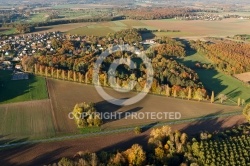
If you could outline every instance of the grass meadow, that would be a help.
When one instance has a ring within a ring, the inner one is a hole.
[[[195,64],[195,63],[199,62],[204,64],[212,64],[212,62],[204,55],[200,53],[194,53],[190,55],[185,57],[184,59],[180,60],[180,62],[185,64],[185,65],[190,67],[194,69],[198,74],[200,79],[206,88],[210,90],[210,91],[214,91],[217,96],[220,94],[225,94],[229,98],[229,102],[237,103],[238,97],[242,99],[246,100],[246,102],[250,102],[250,87],[246,85],[240,81],[235,78],[231,76],[215,70],[200,69],[194,68]]]
[[[36,100],[47,99],[48,97],[45,78],[30,75],[28,80],[11,80],[12,74],[11,76],[12,71],[8,71],[0,70],[0,78],[1,82],[0,93],[0,104],[7,103],[21,102],[25,101]]]
[[[0,128],[0,135],[3,137],[14,139],[15,138],[28,138],[26,139],[35,138],[45,138],[55,136],[55,131],[52,118],[51,111],[51,106],[49,101],[47,100],[43,100],[41,101],[37,101],[18,103],[0,105],[0,115],[1,113],[0,119],[1,123]]]

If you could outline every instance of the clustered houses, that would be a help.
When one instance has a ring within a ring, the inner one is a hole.
[[[220,15],[212,14],[199,14],[195,15],[188,15],[181,17],[177,17],[174,19],[187,20],[199,20],[212,21],[221,20],[226,17],[224,17]]]
[[[21,61],[23,56],[27,56],[25,55],[31,56],[39,52],[45,51],[49,53],[53,53],[55,51],[54,50],[51,46],[51,38],[63,38],[61,34],[58,32],[52,32],[54,33],[34,34],[20,36],[16,36],[2,37],[0,39],[0,69],[10,69],[14,67],[12,63],[13,62],[17,63]],[[18,63],[15,67],[18,69],[21,69],[21,65]]]
[[[13,36],[5,37],[7,36],[0,37],[0,69],[13,69],[14,67],[17,69],[22,69],[21,63],[23,56],[44,55],[53,55],[58,53],[60,48],[63,47],[63,42],[67,40],[72,42],[74,44],[73,48],[69,49],[68,52],[64,52],[59,54],[78,55],[82,53],[87,51],[91,52],[95,52],[107,49],[110,45],[114,46],[120,43],[119,39],[111,39],[108,41],[104,39],[86,36],[68,35],[64,34],[60,32],[47,32],[43,33],[32,34],[17,36]],[[155,40],[147,40],[139,43],[144,44],[155,44]],[[60,46],[56,46],[58,43],[53,44],[53,40],[60,41]],[[122,44],[127,44],[127,42],[122,42]],[[18,65],[13,65],[12,61],[13,62]],[[134,42],[133,45],[137,45]]]
[[[62,35],[58,32],[52,32],[54,33],[34,34],[19,36],[11,36],[6,39],[4,39],[2,38],[0,42],[0,51],[2,55],[6,54],[7,53],[11,54],[14,59],[12,60],[17,60],[17,58],[22,58],[22,56],[27,55],[32,55],[37,52],[45,50],[51,52],[53,52],[54,51],[52,47],[51,46],[51,39],[54,38],[62,38]]]
[[[17,63],[21,61],[23,56],[31,56],[35,54],[38,54],[44,51],[48,54],[52,54],[56,52],[55,51],[53,47],[52,49],[51,43],[51,39],[54,38],[62,40],[65,40],[66,37],[59,32],[49,32],[51,33],[35,34],[17,36],[1,37],[0,40],[0,60],[1,68],[9,68],[13,67],[11,61]],[[20,64],[14,66],[18,69],[22,69],[21,68]]]

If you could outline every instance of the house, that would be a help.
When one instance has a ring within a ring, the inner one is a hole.
[[[22,68],[22,66],[18,64],[15,66],[15,69],[17,69],[21,70]]]
[[[20,60],[20,58],[18,57],[14,57],[12,60],[12,61],[19,62]]]
[[[1,64],[8,66],[8,65],[12,65],[13,64],[9,61],[3,61],[3,63]]]

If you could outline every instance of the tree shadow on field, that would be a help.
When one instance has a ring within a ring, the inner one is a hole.
[[[220,111],[201,117],[201,119],[197,121],[191,123],[180,131],[187,133],[191,139],[193,136],[205,131],[212,132],[224,130],[231,127],[236,125],[240,123],[240,121],[235,122],[237,123],[233,123],[229,125],[227,126],[229,127],[223,127],[223,124],[226,123],[229,118],[232,118],[232,116],[225,117],[222,119],[219,118],[223,118],[219,116],[221,115],[223,111]]]
[[[118,151],[121,151],[131,148],[132,145],[134,144],[138,144],[144,147],[148,147],[147,146],[148,139],[147,136],[143,135],[135,135],[134,137],[123,141],[121,141],[115,144],[113,144],[104,148],[100,149],[97,153],[104,151],[115,153]]]
[[[149,32],[142,32],[140,33],[142,37],[142,40],[145,40],[152,39],[156,37],[156,35],[151,32],[147,31]]]
[[[141,110],[143,107],[135,107],[133,108],[128,110],[124,112],[120,112],[121,114],[121,119],[126,118],[127,118],[132,115],[132,114],[137,112]]]
[[[35,146],[35,144],[27,143],[28,138],[16,139],[5,138],[5,136],[1,136],[0,145],[0,161],[1,165],[23,165],[21,159],[19,163],[15,163],[11,160],[14,159],[15,159],[15,157],[19,156],[30,150],[31,148]],[[7,135],[6,137],[8,137]]]
[[[155,122],[148,124],[144,126],[141,128],[142,132],[145,132],[156,126],[159,122]]]
[[[250,103],[250,98],[245,101],[246,103]]]
[[[229,98],[234,98],[241,95],[243,93],[241,91],[237,91],[238,88],[235,89],[226,94]]]
[[[12,71],[4,71],[0,70],[0,79],[2,83],[0,86],[0,104],[4,102],[12,99],[22,95],[26,93],[29,93],[30,91],[33,87],[29,85],[37,81],[34,75],[29,75],[29,79],[27,80],[11,80],[12,78]]]
[[[98,111],[98,112],[102,113],[103,116],[102,121],[103,119],[103,124],[115,121],[126,118],[127,117],[136,112],[140,111],[143,108],[141,107],[134,107],[125,111],[117,111],[122,108],[124,107],[122,106],[115,105],[105,100],[97,103],[96,102],[96,107]],[[125,99],[127,98],[122,98]]]
[[[200,80],[203,84],[206,90],[208,90],[208,94],[211,95],[211,92],[214,91],[215,95],[217,95],[219,94],[228,87],[227,85],[223,85],[223,79],[220,78],[222,77],[218,75],[221,74],[216,70],[214,68],[206,69],[202,67],[197,66],[197,64],[202,65],[213,65],[210,63],[206,63],[196,60],[196,58],[192,58],[189,60],[182,59],[178,58],[175,58],[176,61],[194,70],[198,75]],[[186,47],[186,56],[189,57],[194,55],[198,52],[197,51],[191,48],[189,41],[188,41],[184,39],[175,39],[182,42]]]
[[[31,33],[37,32],[35,33],[43,31],[47,31],[53,28],[50,27],[39,27],[35,28],[35,30]]]
[[[34,158],[33,159],[33,160],[29,162],[24,164],[25,165],[41,165],[55,163],[57,162],[62,158],[58,157],[62,155],[60,154],[68,150],[70,148],[66,146],[67,147],[64,147],[58,148],[52,151],[48,151],[45,153],[41,154],[41,155]],[[66,155],[65,157],[67,157]]]
[[[194,70],[196,71],[198,75],[200,80],[203,84],[206,90],[207,89],[210,95],[213,90],[216,96],[217,95],[219,94],[228,87],[227,85],[223,85],[223,80],[219,78],[221,77],[215,77],[218,76],[219,72],[215,70],[211,69],[207,70],[208,69],[198,69]]]

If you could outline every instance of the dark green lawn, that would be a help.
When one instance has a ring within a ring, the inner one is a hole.
[[[245,99],[246,102],[250,102],[250,87],[243,84],[243,83],[231,76],[215,70],[200,69],[194,68],[196,62],[197,63],[198,62],[204,64],[213,64],[206,56],[200,53],[191,53],[191,54],[187,56],[181,60],[177,60],[187,66],[192,68],[198,73],[199,77],[206,89],[211,90],[209,91],[214,91],[216,96],[220,94],[225,94],[229,98],[228,102],[230,103],[230,101],[234,103],[236,103],[238,98]]]
[[[48,98],[48,94],[45,79],[41,77],[38,77],[30,75],[30,76],[28,80],[17,80],[15,81],[11,80],[12,74],[11,76],[12,72],[8,71],[0,70],[0,104],[5,103],[9,103],[26,101],[35,100],[47,99]]]

